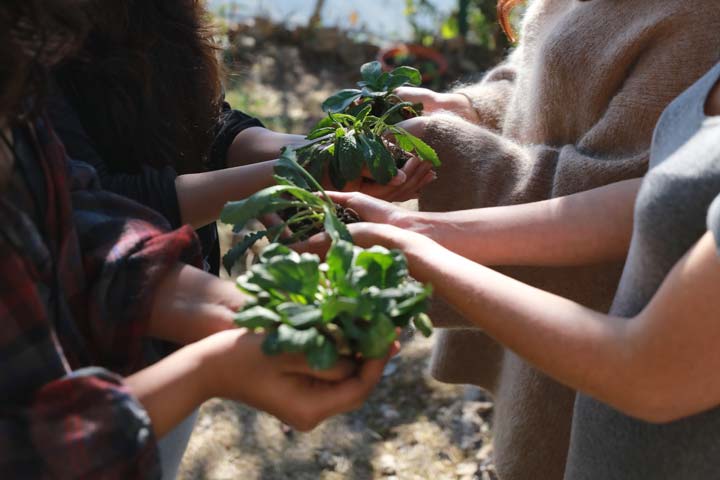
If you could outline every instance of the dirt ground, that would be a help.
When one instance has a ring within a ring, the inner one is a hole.
[[[329,420],[310,433],[302,434],[288,429],[273,417],[228,401],[213,400],[203,406],[179,475],[181,480],[230,479],[255,480],[361,480],[378,479],[401,480],[494,480],[490,420],[493,404],[481,391],[473,388],[443,384],[432,379],[427,371],[433,342],[408,332],[404,336],[402,353],[388,365],[383,379],[370,399],[361,410]],[[235,60],[232,79],[228,84],[228,98],[234,105],[263,119],[270,128],[302,133],[321,116],[319,105],[332,91],[352,85],[354,73],[331,65],[320,66],[305,58],[297,48],[269,46],[254,55]],[[224,229],[223,240],[226,246],[231,235]]]

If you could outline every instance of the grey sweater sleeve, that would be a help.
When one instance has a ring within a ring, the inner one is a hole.
[[[47,110],[56,132],[62,141],[70,158],[90,164],[96,171],[103,188],[107,190],[134,200],[162,214],[169,222],[173,228],[179,228],[182,224],[175,183],[177,175],[174,169],[168,166],[161,168],[142,166],[140,171],[133,173],[124,173],[112,172],[95,147],[92,140],[85,131],[77,115],[65,98],[55,93],[48,102]]]

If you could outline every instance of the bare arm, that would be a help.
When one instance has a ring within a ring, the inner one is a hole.
[[[233,167],[252,164],[265,161],[272,160],[278,157],[282,148],[289,146],[298,146],[307,142],[304,136],[277,132],[261,127],[250,127],[239,133],[234,139],[227,153],[227,157],[226,162],[228,167]]]
[[[408,211],[388,203],[359,194],[331,193],[334,200],[357,211],[363,220],[378,223],[387,223],[424,234],[455,253],[474,261],[491,265],[522,265],[555,266],[582,265],[625,258],[632,232],[634,202],[642,180],[633,179],[569,196],[528,204],[440,213]]]
[[[717,321],[720,303],[716,288],[720,281],[720,264],[712,236],[709,232],[674,268],[646,309],[634,318],[623,319],[594,312],[578,304],[521,283],[453,253],[425,237],[392,227],[368,224],[350,226],[355,240],[362,245],[377,244],[400,248],[407,254],[413,276],[434,285],[436,292],[456,308],[469,320],[548,374],[573,388],[584,392],[628,414],[651,422],[667,422],[703,411],[720,404],[720,382],[713,380],[720,365],[720,325]]]
[[[182,265],[167,274],[156,294],[148,331],[148,335],[188,345],[160,362],[127,378],[126,382],[149,413],[157,436],[165,434],[202,402],[216,396],[230,398],[267,411],[302,430],[310,429],[327,416],[349,410],[357,406],[370,391],[379,378],[384,361],[367,362],[355,376],[355,363],[343,360],[335,369],[320,372],[311,370],[301,355],[266,356],[261,350],[262,337],[233,327],[233,317],[247,300],[232,282],[221,280],[196,268]]]
[[[181,175],[176,179],[175,183],[182,221],[196,228],[209,224],[217,219],[222,209],[227,202],[244,198],[251,195],[261,189],[273,184],[273,173],[274,161],[267,161],[261,163],[196,174]]]

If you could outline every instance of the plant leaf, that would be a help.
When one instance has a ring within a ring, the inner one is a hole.
[[[331,238],[335,242],[342,240],[352,242],[352,236],[347,228],[337,217],[333,209],[332,209],[327,205],[323,207],[325,216],[324,223],[324,228],[326,232]]]
[[[260,306],[254,306],[254,307],[241,311],[235,315],[234,322],[238,327],[254,330],[258,328],[268,328],[281,322],[281,318],[278,314],[267,308]]]
[[[269,213],[273,213],[291,206],[293,206],[294,200],[285,198],[283,195],[289,193],[301,197],[303,192],[310,196],[315,196],[310,193],[300,188],[289,185],[276,185],[262,190],[243,200],[234,202],[230,202],[226,204],[221,213],[220,218],[221,222],[234,225],[236,227],[244,226],[248,221]]]
[[[335,113],[339,113],[343,111],[361,96],[361,91],[356,89],[344,89],[336,93],[323,102],[322,109],[324,112]]]
[[[321,324],[323,320],[323,315],[321,310],[315,305],[305,305],[292,302],[287,302],[276,307],[277,311],[285,322],[295,328],[302,329]]]
[[[433,325],[431,320],[429,316],[425,313],[421,313],[413,318],[413,326],[419,331],[426,337],[431,336],[433,329]]]
[[[319,344],[321,335],[316,328],[311,328],[304,330],[296,329],[283,323],[278,329],[278,343],[283,352],[292,353],[301,353],[310,350],[314,344]]]
[[[396,337],[395,326],[387,315],[380,313],[374,320],[363,336],[359,340],[359,352],[366,358],[381,358],[387,355],[390,345],[395,341]]]
[[[415,150],[420,158],[421,159],[429,162],[435,167],[441,166],[441,162],[435,150],[419,138],[411,134],[407,133],[406,135],[413,145]]]
[[[397,175],[398,169],[392,156],[378,137],[361,135],[359,139],[361,145],[363,156],[373,178],[378,183],[384,185],[390,182],[393,177]]]
[[[412,67],[406,66],[401,66],[396,68],[391,72],[391,76],[403,76],[409,78],[409,83],[415,86],[420,86],[422,82],[422,74],[416,69]]]
[[[232,275],[232,268],[236,265],[239,260],[247,251],[250,248],[258,241],[267,235],[268,231],[259,231],[245,235],[241,242],[232,247],[223,257],[223,265],[229,275]]]
[[[371,85],[375,85],[378,80],[383,72],[381,63],[377,61],[366,63],[361,67],[361,76],[364,82]]]
[[[356,179],[360,176],[364,161],[362,153],[358,147],[357,140],[353,131],[337,139],[335,153],[338,162],[339,174],[347,181],[351,181]]]
[[[327,274],[329,279],[333,285],[341,286],[345,284],[347,275],[351,268],[354,256],[354,249],[352,243],[344,240],[338,240],[333,243],[326,256],[326,262],[328,266],[328,270]]]
[[[338,357],[338,349],[334,342],[329,339],[324,335],[319,335],[317,340],[311,344],[310,348],[307,350],[306,357],[309,364],[314,370],[324,370],[332,368],[336,364]]]

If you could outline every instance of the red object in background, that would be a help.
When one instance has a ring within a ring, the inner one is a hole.
[[[384,71],[390,71],[396,67],[404,65],[418,68],[422,74],[422,81],[426,83],[440,77],[446,73],[448,66],[447,60],[441,53],[434,49],[420,45],[414,44],[399,44],[391,47],[380,50],[378,54],[378,61],[382,64]],[[432,72],[422,66],[428,62],[433,63],[435,67]]]

